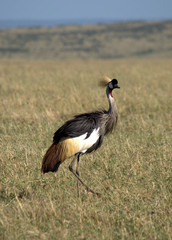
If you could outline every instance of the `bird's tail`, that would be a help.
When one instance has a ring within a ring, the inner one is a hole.
[[[58,168],[62,162],[58,159],[58,144],[52,144],[47,151],[44,157],[43,156],[42,167],[42,172],[45,173],[49,172],[50,171],[55,172],[59,169]]]
[[[99,81],[99,85],[102,87],[106,87],[107,85],[111,80],[109,77],[105,76],[101,77]]]

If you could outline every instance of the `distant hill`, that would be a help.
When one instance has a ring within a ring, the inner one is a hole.
[[[0,30],[0,59],[52,59],[83,58],[81,59],[96,58],[106,59],[113,58],[131,58],[135,57],[144,58],[142,57],[151,58],[172,58],[172,20],[170,21],[138,22],[125,22],[109,24],[86,25],[82,26],[70,25],[72,26],[45,27],[23,28]]]

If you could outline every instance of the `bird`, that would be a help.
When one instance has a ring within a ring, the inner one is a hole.
[[[100,196],[101,194],[92,190],[89,186],[84,183],[80,176],[79,171],[79,166],[80,156],[86,154],[90,153],[96,150],[101,147],[105,135],[112,132],[112,130],[116,127],[118,119],[118,112],[116,104],[112,92],[115,89],[119,89],[118,80],[114,78],[113,80],[106,76],[101,78],[100,83],[101,87],[106,87],[106,93],[109,105],[109,110],[99,110],[91,112],[75,115],[73,119],[67,121],[54,133],[53,142],[46,152],[43,158],[42,163],[42,173],[56,172],[61,164],[67,159],[73,156],[73,158],[69,166],[69,169],[74,175],[77,179],[77,190],[79,196],[79,182],[85,187],[87,191]],[[75,171],[74,168],[75,161],[77,165]]]

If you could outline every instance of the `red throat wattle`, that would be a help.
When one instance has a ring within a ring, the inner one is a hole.
[[[112,97],[113,97],[112,92],[111,90],[109,93],[111,96]]]

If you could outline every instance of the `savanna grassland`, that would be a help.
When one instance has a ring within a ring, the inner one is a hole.
[[[123,22],[108,24],[89,25],[81,26],[64,26],[44,28],[24,28],[0,30],[0,59],[8,59],[6,58],[15,59],[58,59],[67,59],[72,58],[88,59],[92,58],[96,59],[129,58],[172,58],[172,20],[167,21],[135,22]]]
[[[171,120],[172,106],[171,102],[172,84],[172,59],[153,60],[139,59],[93,60],[82,60],[0,60],[0,150],[0,239],[85,239],[125,239],[129,240],[138,239],[172,239],[172,195],[171,133]],[[95,190],[103,194],[100,198],[88,192],[80,185],[80,198],[77,197],[76,180],[68,168],[70,159],[63,163],[56,174],[51,173],[42,175],[40,170],[42,158],[46,150],[52,142],[53,133],[67,120],[76,114],[97,109],[108,107],[105,90],[99,87],[97,80],[104,74],[119,79],[120,90],[114,90],[114,96],[119,110],[119,120],[118,125],[114,133],[105,137],[103,145],[97,152],[89,155],[82,156],[80,166],[81,178]]]

